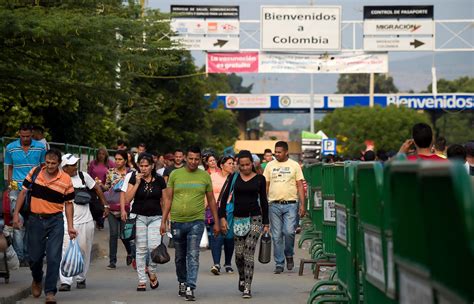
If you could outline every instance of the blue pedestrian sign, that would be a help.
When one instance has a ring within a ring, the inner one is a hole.
[[[323,155],[327,155],[331,154],[336,155],[336,139],[323,139],[322,144],[322,153]]]

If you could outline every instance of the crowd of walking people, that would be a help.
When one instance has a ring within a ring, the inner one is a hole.
[[[94,229],[104,229],[104,219],[108,220],[109,236],[109,270],[116,270],[118,241],[119,237],[127,253],[125,262],[136,270],[138,292],[159,288],[157,263],[150,258],[150,253],[161,243],[164,234],[170,234],[174,245],[178,295],[188,301],[194,301],[198,278],[200,243],[203,233],[208,232],[213,263],[208,269],[215,275],[235,272],[231,261],[234,255],[238,276],[238,289],[244,298],[251,298],[255,249],[262,233],[271,233],[273,247],[274,274],[294,269],[294,244],[299,219],[305,215],[305,183],[300,164],[290,158],[288,144],[283,141],[277,142],[274,147],[266,149],[262,159],[245,149],[234,156],[228,155],[221,157],[213,153],[203,153],[198,146],[190,146],[186,150],[176,149],[173,153],[161,154],[147,151],[145,143],[128,150],[124,141],[118,141],[116,151],[110,156],[105,148],[98,149],[96,156],[88,165],[87,173],[79,170],[80,156],[47,148],[46,142],[32,139],[33,129],[25,125],[19,129],[19,139],[6,146],[5,159],[11,206],[13,233],[13,246],[22,266],[29,266],[32,274],[32,295],[38,298],[44,290],[46,303],[56,303],[56,293],[70,291],[74,283],[77,289],[86,289],[86,277],[89,270]],[[409,160],[426,160],[445,161],[447,157],[465,162],[467,171],[474,176],[474,141],[463,145],[446,145],[444,138],[438,138],[433,146],[433,135],[430,125],[416,124],[412,129],[412,138],[403,143],[399,152],[407,154]],[[66,277],[59,270],[70,239],[76,239],[82,252],[84,261],[83,272],[74,277]],[[130,220],[135,224],[135,236],[133,240],[120,237],[123,224]],[[362,156],[362,160],[387,160],[388,155],[368,150]],[[29,202],[30,212],[22,213],[24,202]],[[46,256],[47,265],[44,277],[43,261]],[[225,259],[221,267],[222,251]]]

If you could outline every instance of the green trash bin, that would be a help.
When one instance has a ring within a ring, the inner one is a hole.
[[[386,280],[387,259],[384,250],[386,243],[383,221],[383,202],[382,198],[383,182],[383,167],[381,163],[377,162],[362,162],[357,165],[356,180],[356,191],[357,205],[359,220],[359,248],[358,252],[359,256],[358,260],[362,267],[363,303],[395,303],[395,300],[387,296],[386,292],[387,278]]]
[[[406,161],[395,161],[391,164],[388,190],[390,193],[390,215],[393,238],[393,255],[397,277],[397,287],[398,301],[401,303],[434,303],[434,296],[430,279],[430,256],[437,253],[429,250],[427,235],[428,235],[427,226],[428,211],[423,207],[419,179],[420,162]]]
[[[472,185],[463,163],[437,163],[425,162],[420,165],[419,182],[421,194],[421,205],[426,215],[427,249],[429,253],[428,266],[430,270],[430,276],[437,303],[474,303],[474,197]]]

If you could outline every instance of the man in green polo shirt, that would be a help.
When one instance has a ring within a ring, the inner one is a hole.
[[[161,234],[166,233],[166,222],[171,212],[171,230],[175,247],[175,257],[176,271],[179,284],[179,296],[184,296],[187,301],[195,301],[194,292],[196,287],[199,264],[199,245],[205,226],[204,221],[205,203],[204,198],[206,198],[214,218],[218,218],[217,211],[217,206],[214,198],[211,180],[208,173],[198,168],[201,157],[201,150],[197,147],[189,147],[186,152],[186,163],[185,167],[174,170],[169,177],[168,184],[166,190],[169,194],[165,196],[161,229]],[[217,235],[220,231],[219,225],[214,224],[214,234]]]

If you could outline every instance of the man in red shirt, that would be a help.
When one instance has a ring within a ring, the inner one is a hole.
[[[432,130],[430,126],[424,123],[418,123],[413,126],[412,131],[412,139],[409,139],[404,142],[399,151],[399,153],[403,153],[408,154],[410,148],[414,143],[416,150],[415,148],[415,153],[407,156],[407,160],[415,160],[420,159],[424,160],[441,161],[445,161],[447,160],[431,152],[431,148],[433,139],[433,135]]]

